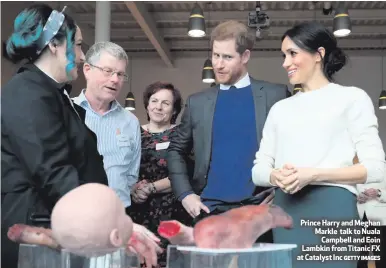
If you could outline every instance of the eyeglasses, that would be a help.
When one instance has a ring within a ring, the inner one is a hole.
[[[115,74],[117,74],[118,78],[123,81],[128,81],[128,75],[126,73],[122,72],[118,72],[106,67],[101,67],[93,65],[94,64],[86,63],[93,67],[97,68],[98,69],[103,73],[105,77],[110,77],[114,75]]]

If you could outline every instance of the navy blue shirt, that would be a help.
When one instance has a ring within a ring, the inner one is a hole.
[[[254,103],[251,86],[241,88],[237,88],[233,87],[228,90],[219,90],[214,114],[213,125],[212,152],[207,185],[200,196],[204,200],[204,204],[210,207],[212,203],[205,201],[205,198],[216,199],[229,202],[236,202],[251,197],[256,188],[251,179],[251,171],[255,154],[258,150],[259,145],[257,139]]]

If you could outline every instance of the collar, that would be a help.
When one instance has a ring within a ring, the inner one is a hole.
[[[71,93],[72,87],[69,83],[59,83],[54,79],[50,76],[37,67],[35,64],[29,63],[24,65],[18,69],[17,73],[21,73],[25,71],[30,71],[36,73],[42,81],[44,83],[59,90],[62,94],[66,94],[67,92],[68,96]]]
[[[85,95],[85,93],[86,89],[82,89],[78,97],[73,98],[73,101],[78,105],[83,107],[86,106],[90,108],[91,108],[91,106],[88,101]],[[119,103],[118,101],[114,100],[111,105],[110,108],[107,112],[107,113],[114,110],[119,108],[123,108]]]
[[[67,83],[60,89],[64,91],[66,91],[64,92],[68,95],[70,95],[70,94],[72,90],[72,85]]]
[[[249,86],[251,83],[248,71],[245,76],[233,85],[237,88],[243,88]],[[220,84],[220,89],[223,90],[228,90],[232,85],[228,85]]]

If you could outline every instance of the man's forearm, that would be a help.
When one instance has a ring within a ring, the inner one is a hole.
[[[185,160],[183,155],[179,152],[175,150],[170,150],[168,153],[167,159],[169,175],[169,179],[171,183],[173,193],[177,198],[184,193],[189,191],[193,191],[192,187],[189,180],[187,164]]]
[[[178,198],[183,194],[187,192],[191,192],[194,193],[194,191],[190,183],[189,179],[187,175],[185,177],[183,174],[179,174],[175,175],[169,173],[169,178],[171,182],[172,190],[175,196]]]

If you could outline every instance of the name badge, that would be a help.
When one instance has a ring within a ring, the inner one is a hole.
[[[121,135],[117,135],[118,141],[125,142],[129,140],[128,136],[123,134],[119,134]]]
[[[128,136],[121,133],[120,129],[118,128],[116,131],[117,143],[119,147],[126,147],[131,145],[131,141],[130,141]]]
[[[171,142],[165,142],[161,143],[157,143],[156,145],[156,149],[157,151],[160,150],[164,150],[168,148],[170,143]]]

